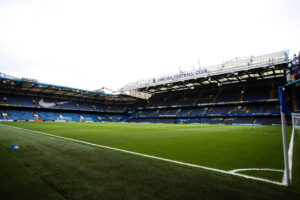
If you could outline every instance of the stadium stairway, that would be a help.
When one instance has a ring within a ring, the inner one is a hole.
[[[218,99],[222,92],[223,88],[219,88],[218,92],[213,101],[213,103],[216,103],[217,99]]]
[[[58,109],[62,109],[61,108],[59,101],[55,100],[55,104],[57,105]]]
[[[8,100],[5,94],[3,94],[2,102],[5,104],[9,103],[8,102]]]
[[[270,98],[271,99],[275,98],[274,97],[274,82],[272,82],[271,85]]]
[[[183,97],[179,98],[175,105],[179,105],[180,102],[184,101],[187,94],[188,94],[187,90],[182,96]]]
[[[206,114],[206,113],[208,109],[209,108],[204,108],[202,112],[203,115]]]
[[[118,121],[121,122],[126,122],[130,120],[131,118],[128,116],[124,116],[120,117]]]
[[[244,85],[241,91],[240,96],[240,102],[243,101],[244,95],[246,89],[246,85]]]
[[[204,89],[202,89],[197,97],[193,102],[194,105],[198,102],[202,95],[204,91]]]
[[[75,105],[78,110],[80,110],[80,106],[79,105],[76,101],[75,104]]]
[[[110,112],[111,112],[111,107],[109,106],[107,106],[107,111]]]
[[[35,119],[35,120],[39,120],[38,114],[37,114],[33,111],[32,110],[32,114]]]
[[[31,98],[31,102],[33,106],[33,107],[37,107],[37,103],[35,99],[34,98],[34,97]]]
[[[7,120],[8,119],[7,114],[5,110],[3,110],[1,114],[1,116],[3,120]]]

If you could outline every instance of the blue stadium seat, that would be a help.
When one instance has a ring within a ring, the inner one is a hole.
[[[33,118],[33,113],[32,111],[28,111],[14,110],[6,110],[6,112],[8,115],[8,120],[35,120],[34,116]]]

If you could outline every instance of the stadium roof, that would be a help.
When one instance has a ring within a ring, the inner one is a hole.
[[[107,94],[102,92],[96,91],[92,91],[74,88],[42,83],[38,82],[37,80],[24,78],[19,79],[11,76],[0,73],[0,92],[26,95],[35,96],[37,95],[47,97],[67,99],[86,100],[101,102],[109,102],[124,103],[128,102],[129,103],[139,101],[142,99],[135,97],[124,94]]]
[[[206,68],[183,72],[152,79],[144,80],[129,84],[122,88],[122,92],[134,90],[146,93],[157,93],[169,91],[182,90],[212,85],[222,85],[226,84],[243,82],[251,80],[265,79],[284,76],[284,70],[289,62],[288,51],[283,51],[260,56],[241,59],[237,59],[217,65]]]

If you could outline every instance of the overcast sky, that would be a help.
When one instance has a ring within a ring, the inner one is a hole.
[[[300,52],[300,1],[296,0],[206,0],[184,0],[180,1],[172,0],[109,0],[105,1],[95,0],[35,0],[0,0],[0,72],[19,77],[25,77],[37,79],[42,82],[91,90],[106,87],[115,90],[119,89],[129,83],[145,78],[150,78],[179,72],[180,65],[182,70],[190,70],[199,67],[198,59],[203,67],[221,63],[236,57],[242,57],[255,56],[289,49],[291,54]]]

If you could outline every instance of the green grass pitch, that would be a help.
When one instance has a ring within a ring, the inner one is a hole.
[[[0,143],[3,155],[11,157],[28,171],[40,178],[49,186],[49,191],[54,191],[49,196],[57,198],[76,199],[92,198],[111,199],[182,199],[186,198],[197,199],[213,199],[235,199],[246,198],[279,199],[285,195],[292,199],[299,195],[299,173],[293,172],[294,187],[290,188],[221,173],[189,167],[101,148],[43,135],[35,132],[18,129],[0,125]],[[238,173],[278,182],[282,181],[283,171],[283,161],[281,127],[271,126],[191,125],[107,123],[94,123],[10,122],[5,124],[55,135],[140,153],[226,171],[249,169]],[[13,152],[2,150],[15,143],[22,147],[18,150]],[[295,135],[295,155],[299,155],[298,134]],[[294,158],[294,166],[299,168],[299,160]],[[273,169],[276,171],[268,170],[251,170],[251,168],[262,169]],[[77,193],[83,188],[84,192]],[[0,174],[1,179],[6,176]],[[292,130],[288,128],[288,134]],[[4,163],[0,163],[2,167]]]

